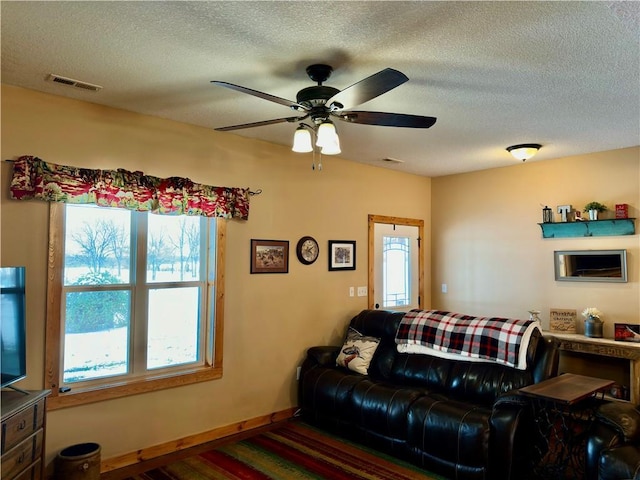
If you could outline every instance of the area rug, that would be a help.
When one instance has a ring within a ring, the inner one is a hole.
[[[300,422],[288,422],[282,427],[169,464],[126,479],[131,480],[292,480],[307,479],[330,480],[446,480],[442,477],[430,474],[416,467],[381,453],[338,438]]]

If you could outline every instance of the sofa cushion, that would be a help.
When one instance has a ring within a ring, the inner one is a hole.
[[[430,391],[444,391],[448,390],[450,372],[453,362],[449,360],[428,355],[416,354],[403,354],[397,353],[392,366],[390,374],[390,380],[395,384],[417,388],[426,389]]]
[[[380,342],[379,338],[363,335],[355,329],[350,327],[348,331],[342,347],[335,363],[339,366],[345,367],[360,374],[367,375],[371,360]]]
[[[367,431],[373,431],[385,437],[406,440],[407,428],[407,416],[411,404],[419,398],[424,395],[424,391],[386,383],[373,381],[368,379],[354,386],[349,404],[351,422]]]
[[[489,461],[489,442],[491,429],[490,424],[491,410],[470,403],[448,399],[439,395],[430,395],[419,398],[410,406],[407,419],[408,427],[407,443],[422,460],[426,458],[437,458],[442,464],[465,465],[471,467],[485,468]]]
[[[523,371],[494,364],[462,362],[454,362],[451,366],[448,382],[448,395],[453,398],[461,399],[478,405],[491,406],[502,395],[508,392],[512,392],[533,383],[533,378],[530,371]]]
[[[368,374],[372,379],[387,381],[397,352],[397,347],[395,343],[395,333],[405,312],[393,312],[382,310],[364,310],[354,317],[350,322],[350,326],[364,335],[371,336],[382,339],[376,351],[369,367]]]

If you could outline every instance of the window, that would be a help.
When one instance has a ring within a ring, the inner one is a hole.
[[[160,215],[91,205],[51,204],[47,332],[47,380],[52,392],[50,408],[74,405],[221,377],[222,343],[222,314],[223,276],[221,271],[225,220],[193,216]]]
[[[411,297],[410,264],[410,238],[406,237],[390,236],[383,236],[383,307],[402,307],[408,305]]]

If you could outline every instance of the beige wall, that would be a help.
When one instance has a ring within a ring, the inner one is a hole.
[[[48,417],[47,454],[49,461],[64,446],[92,440],[101,444],[103,459],[295,406],[295,370],[308,346],[338,342],[349,318],[366,306],[367,297],[348,297],[349,286],[367,285],[367,214],[372,214],[423,219],[429,231],[431,180],[326,156],[322,173],[310,170],[310,156],[293,153],[287,148],[223,133],[8,86],[2,86],[2,160],[32,154],[53,163],[96,168],[124,168],[162,177],[183,175],[199,183],[262,189],[264,193],[251,199],[250,220],[228,222],[224,349],[224,377],[220,380],[50,412]],[[48,207],[45,202],[8,200],[8,184],[12,165],[1,162],[1,265],[26,265],[28,282],[28,378],[19,384],[22,388],[43,388]],[[290,272],[285,275],[249,275],[249,247],[251,238],[290,240]],[[328,239],[348,239],[357,241],[357,271],[328,272],[326,251]],[[319,260],[309,267],[298,263],[293,249],[297,240],[303,235],[314,235],[322,248]],[[430,286],[427,281],[425,297],[428,306]]]
[[[544,327],[548,327],[550,308],[576,309],[581,320],[580,312],[586,307],[595,306],[604,313],[605,336],[613,337],[613,322],[640,323],[640,286],[639,279],[640,243],[638,234],[631,236],[619,236],[543,239],[538,223],[542,221],[542,205],[548,205],[556,211],[558,205],[570,204],[580,209],[589,201],[598,200],[611,208],[617,203],[628,203],[631,217],[638,217],[640,205],[640,147],[539,162],[519,163],[509,167],[432,179],[432,303],[434,307],[473,314],[510,316],[526,318],[528,309],[540,309]],[[553,250],[571,250],[575,249],[627,249],[629,283],[594,283],[558,282],[554,281]],[[448,294],[440,293],[443,282],[448,285]],[[612,218],[613,212],[606,212],[605,217]]]
[[[608,204],[629,203],[631,216],[638,217],[640,205],[640,148],[634,148],[542,162],[519,163],[511,167],[429,179],[343,161],[338,158],[327,158],[323,172],[311,172],[309,156],[294,154],[285,147],[3,85],[2,90],[2,160],[28,154],[56,163],[94,168],[124,168],[158,176],[186,176],[199,183],[264,189],[262,195],[253,198],[248,222],[230,221],[228,228],[224,378],[220,380],[51,412],[48,419],[47,453],[49,460],[65,445],[94,440],[103,446],[103,459],[295,406],[295,370],[308,346],[338,342],[348,318],[366,306],[366,297],[348,297],[349,286],[367,285],[367,213],[424,219],[427,241],[427,252],[425,306],[477,314],[524,317],[531,308],[539,309],[547,326],[549,307],[578,309],[594,305],[605,313],[605,333],[611,336],[613,322],[640,323],[639,236],[555,239],[541,239],[541,204],[581,206],[593,199]],[[0,189],[1,223],[0,264],[28,266],[28,379],[20,384],[23,388],[43,388],[45,300],[48,211],[46,203],[9,201],[7,188],[11,165],[2,161]],[[594,249],[624,248],[628,250],[629,282],[624,284],[557,283],[553,275],[553,251],[561,249]],[[289,275],[249,275],[249,242],[251,238],[289,239],[291,248],[302,235],[313,235],[324,249],[316,265],[302,266],[291,253]],[[354,272],[327,272],[326,244],[329,239],[356,239],[358,269]],[[441,283],[448,284],[448,294],[441,294]]]

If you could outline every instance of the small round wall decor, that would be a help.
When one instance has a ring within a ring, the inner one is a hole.
[[[307,236],[303,236],[298,242],[296,248],[296,253],[299,261],[305,265],[309,265],[313,263],[317,260],[319,253],[319,247],[317,241],[313,237]]]

